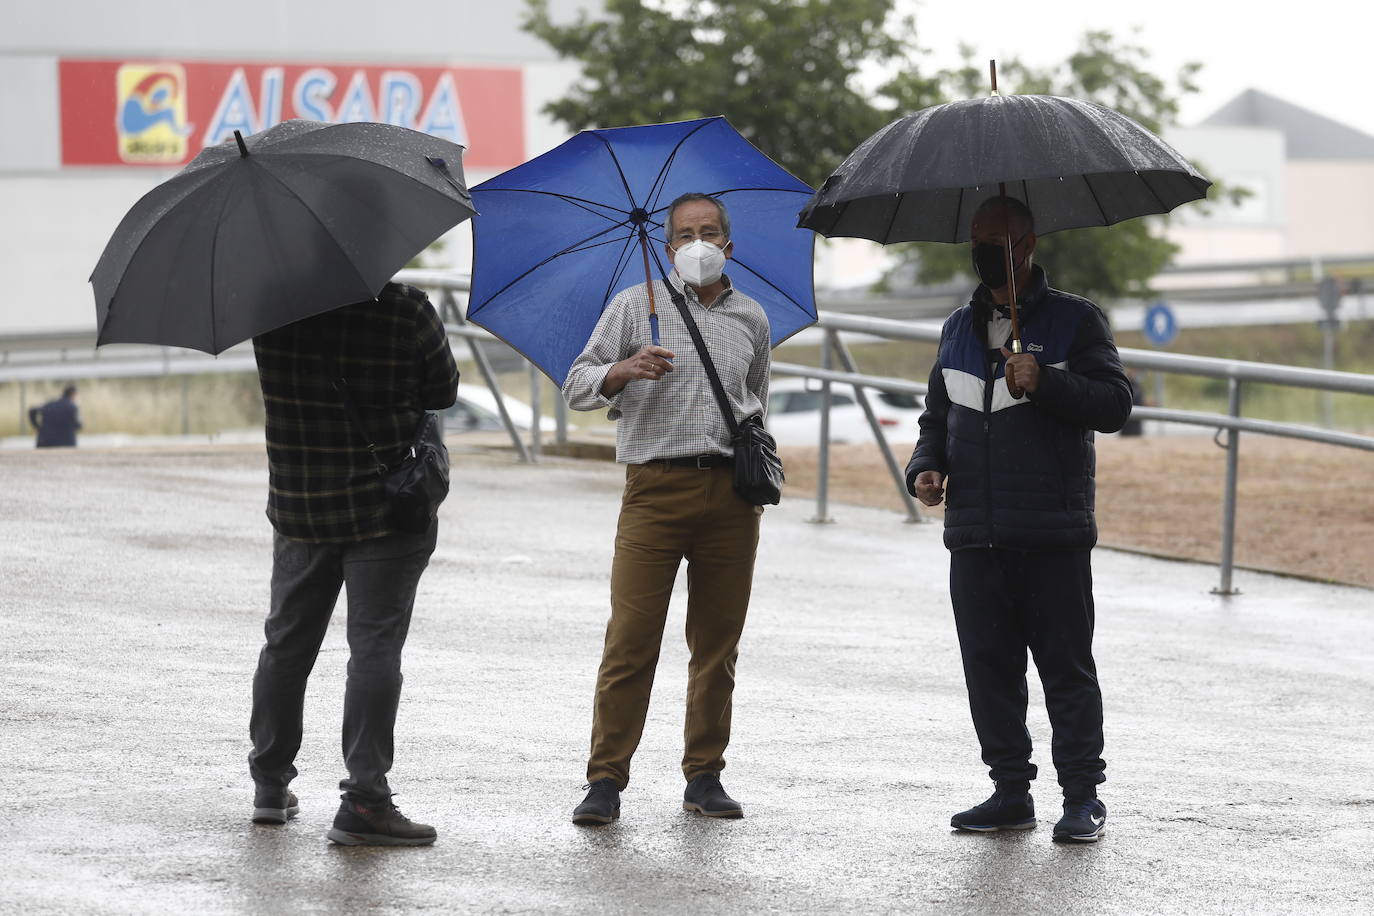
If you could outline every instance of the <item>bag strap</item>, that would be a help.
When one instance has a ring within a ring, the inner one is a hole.
[[[345,379],[340,372],[332,355],[322,351],[317,354],[324,366],[331,385],[338,394],[355,430],[365,442],[369,453],[376,464],[378,475],[384,475],[389,468],[379,459],[373,438],[368,432],[359,410]]]
[[[669,294],[682,316],[710,381],[717,401],[730,431],[732,441],[737,440],[740,433],[739,423],[735,417],[713,361],[683,295],[665,277],[663,281],[668,290]]]

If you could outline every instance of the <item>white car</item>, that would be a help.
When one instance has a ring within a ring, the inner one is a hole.
[[[446,433],[504,430],[495,398],[488,387],[459,383],[456,403],[444,411]],[[531,427],[533,411],[529,405],[502,392],[502,400],[517,430],[526,431]],[[543,414],[540,418],[540,431],[551,433],[558,427],[552,415]]]
[[[774,379],[770,387],[767,428],[780,445],[815,446],[819,444],[822,394],[820,380],[789,377]],[[865,387],[864,391],[888,442],[915,443],[919,434],[917,420],[925,405],[920,395],[887,392]],[[870,443],[876,441],[862,406],[855,400],[853,385],[831,382],[830,438],[832,443]]]

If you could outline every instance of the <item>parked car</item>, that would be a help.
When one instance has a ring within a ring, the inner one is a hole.
[[[501,420],[495,398],[487,387],[460,383],[458,387],[457,402],[444,412],[446,433],[481,431],[503,431],[505,427]],[[529,405],[502,392],[502,400],[516,428],[525,432],[530,429],[533,411]],[[540,417],[540,431],[550,433],[556,431],[556,422],[552,416],[545,414]]]
[[[773,380],[770,388],[767,427],[780,445],[814,446],[819,444],[822,394],[820,381],[813,379],[788,377]],[[925,405],[920,395],[887,392],[865,387],[864,392],[889,442],[914,443],[919,435],[917,420]],[[831,382],[830,438],[832,443],[870,443],[875,441],[872,429],[862,408],[855,399],[853,386]]]

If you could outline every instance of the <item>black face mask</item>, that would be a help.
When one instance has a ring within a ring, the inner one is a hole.
[[[971,252],[972,264],[979,279],[991,290],[999,289],[1007,285],[1006,249],[999,244],[983,242],[973,244]],[[1025,239],[1025,234],[1012,245],[1013,249]]]

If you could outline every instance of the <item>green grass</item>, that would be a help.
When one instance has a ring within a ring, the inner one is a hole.
[[[137,379],[77,379],[85,433],[178,434],[184,430],[197,435],[262,426],[262,400],[254,372]],[[1314,324],[1183,330],[1167,352],[1321,368],[1322,334]],[[849,345],[861,372],[926,382],[936,349],[934,343],[880,342]],[[1242,415],[1285,422],[1320,424],[1322,393],[1282,386],[1249,384],[1243,387]],[[1162,406],[1220,413],[1227,412],[1227,384],[1225,380],[1175,375],[1165,376]],[[50,383],[0,384],[0,436],[31,435],[23,409],[59,396],[63,381]],[[1337,340],[1335,369],[1374,375],[1374,321],[1362,321],[1341,328]],[[1336,427],[1351,431],[1374,433],[1374,396],[1330,394]],[[527,370],[497,375],[503,391],[527,403],[530,399],[530,382]],[[819,366],[819,346],[788,346],[774,355],[779,361]],[[568,422],[575,429],[604,423],[604,412],[569,411]],[[540,374],[542,413],[551,417],[558,393],[556,387]],[[1122,347],[1150,349],[1139,332],[1122,331],[1117,340]],[[474,363],[459,360],[464,383],[485,384]],[[1154,402],[1155,381],[1147,372],[1141,379],[1148,397]],[[183,391],[187,411],[183,421]]]

